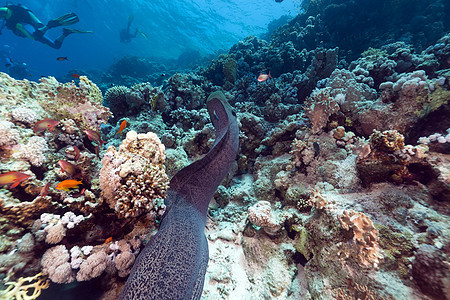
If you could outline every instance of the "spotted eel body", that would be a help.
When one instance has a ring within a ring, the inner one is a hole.
[[[205,156],[179,171],[171,180],[165,203],[167,208],[158,232],[150,240],[137,259],[121,294],[119,299],[199,299],[202,293],[207,264],[209,259],[208,246],[204,231],[209,203],[217,188],[229,170],[236,157],[238,146],[239,130],[235,115],[222,92],[214,92],[208,97],[207,108],[211,119],[216,131],[216,138],[212,148]]]

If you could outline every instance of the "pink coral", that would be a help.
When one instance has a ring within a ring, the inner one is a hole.
[[[109,147],[102,161],[103,166],[100,172],[100,187],[103,192],[102,197],[116,213],[120,218],[135,217],[147,212],[158,213],[162,213],[163,205],[158,199],[164,198],[168,185],[168,180],[163,163],[165,159],[165,149],[156,134],[150,132],[146,134],[138,134],[133,131],[129,131],[118,151],[113,147]]]
[[[80,268],[76,276],[77,281],[86,281],[96,277],[100,276],[106,268],[108,261],[108,257],[104,251],[100,251],[90,255],[86,260],[81,263]]]
[[[119,253],[114,260],[116,268],[117,269],[119,273],[117,274],[121,277],[124,277],[130,274],[132,266],[133,266],[135,259],[135,255],[128,251],[124,251],[126,252]]]
[[[69,262],[70,256],[68,251],[64,245],[59,245],[54,247],[47,250],[42,257],[41,264],[43,268],[43,272],[48,275],[50,280],[56,283],[69,283],[75,281],[75,276],[73,271]]]
[[[269,234],[273,234],[281,229],[281,222],[273,215],[270,202],[266,201],[259,201],[253,206],[248,208],[248,217],[250,221],[255,225],[261,227]]]
[[[350,251],[352,255],[356,257],[361,265],[368,267],[372,266],[377,268],[380,256],[380,251],[378,243],[378,232],[375,228],[373,222],[363,213],[351,210],[349,211],[344,211],[342,215],[338,218],[343,229],[351,231],[353,234],[353,241],[357,247],[351,247]]]

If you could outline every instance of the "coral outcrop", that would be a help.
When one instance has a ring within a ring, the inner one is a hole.
[[[111,145],[102,160],[103,167],[100,172],[100,187],[102,191],[103,200],[113,209],[119,217],[124,218],[136,217],[144,213],[153,212],[155,216],[163,214],[164,208],[164,204],[160,201],[165,197],[165,193],[168,188],[168,181],[163,164],[165,160],[164,145],[162,145],[159,139],[154,133],[138,134],[133,131],[129,131],[118,151]]]

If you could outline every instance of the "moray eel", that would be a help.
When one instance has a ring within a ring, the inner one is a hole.
[[[119,299],[200,299],[203,289],[204,279],[209,258],[208,246],[204,231],[209,203],[218,186],[226,175],[235,159],[238,149],[239,129],[235,114],[222,92],[214,92],[208,97],[207,108],[216,132],[215,142],[210,150],[205,156],[179,171],[171,180],[165,203],[167,207],[158,231],[150,240],[136,260],[129,277],[122,291]]]

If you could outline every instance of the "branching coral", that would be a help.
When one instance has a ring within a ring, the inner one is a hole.
[[[38,118],[37,114],[33,110],[26,107],[19,107],[17,108],[16,108],[11,111],[11,115],[14,120],[25,123],[25,124],[32,125],[37,122]]]
[[[7,289],[0,291],[0,299],[17,300],[33,300],[39,297],[43,289],[47,289],[51,283],[43,273],[39,273],[34,276],[25,278],[23,277],[19,278],[17,282],[6,282]]]

